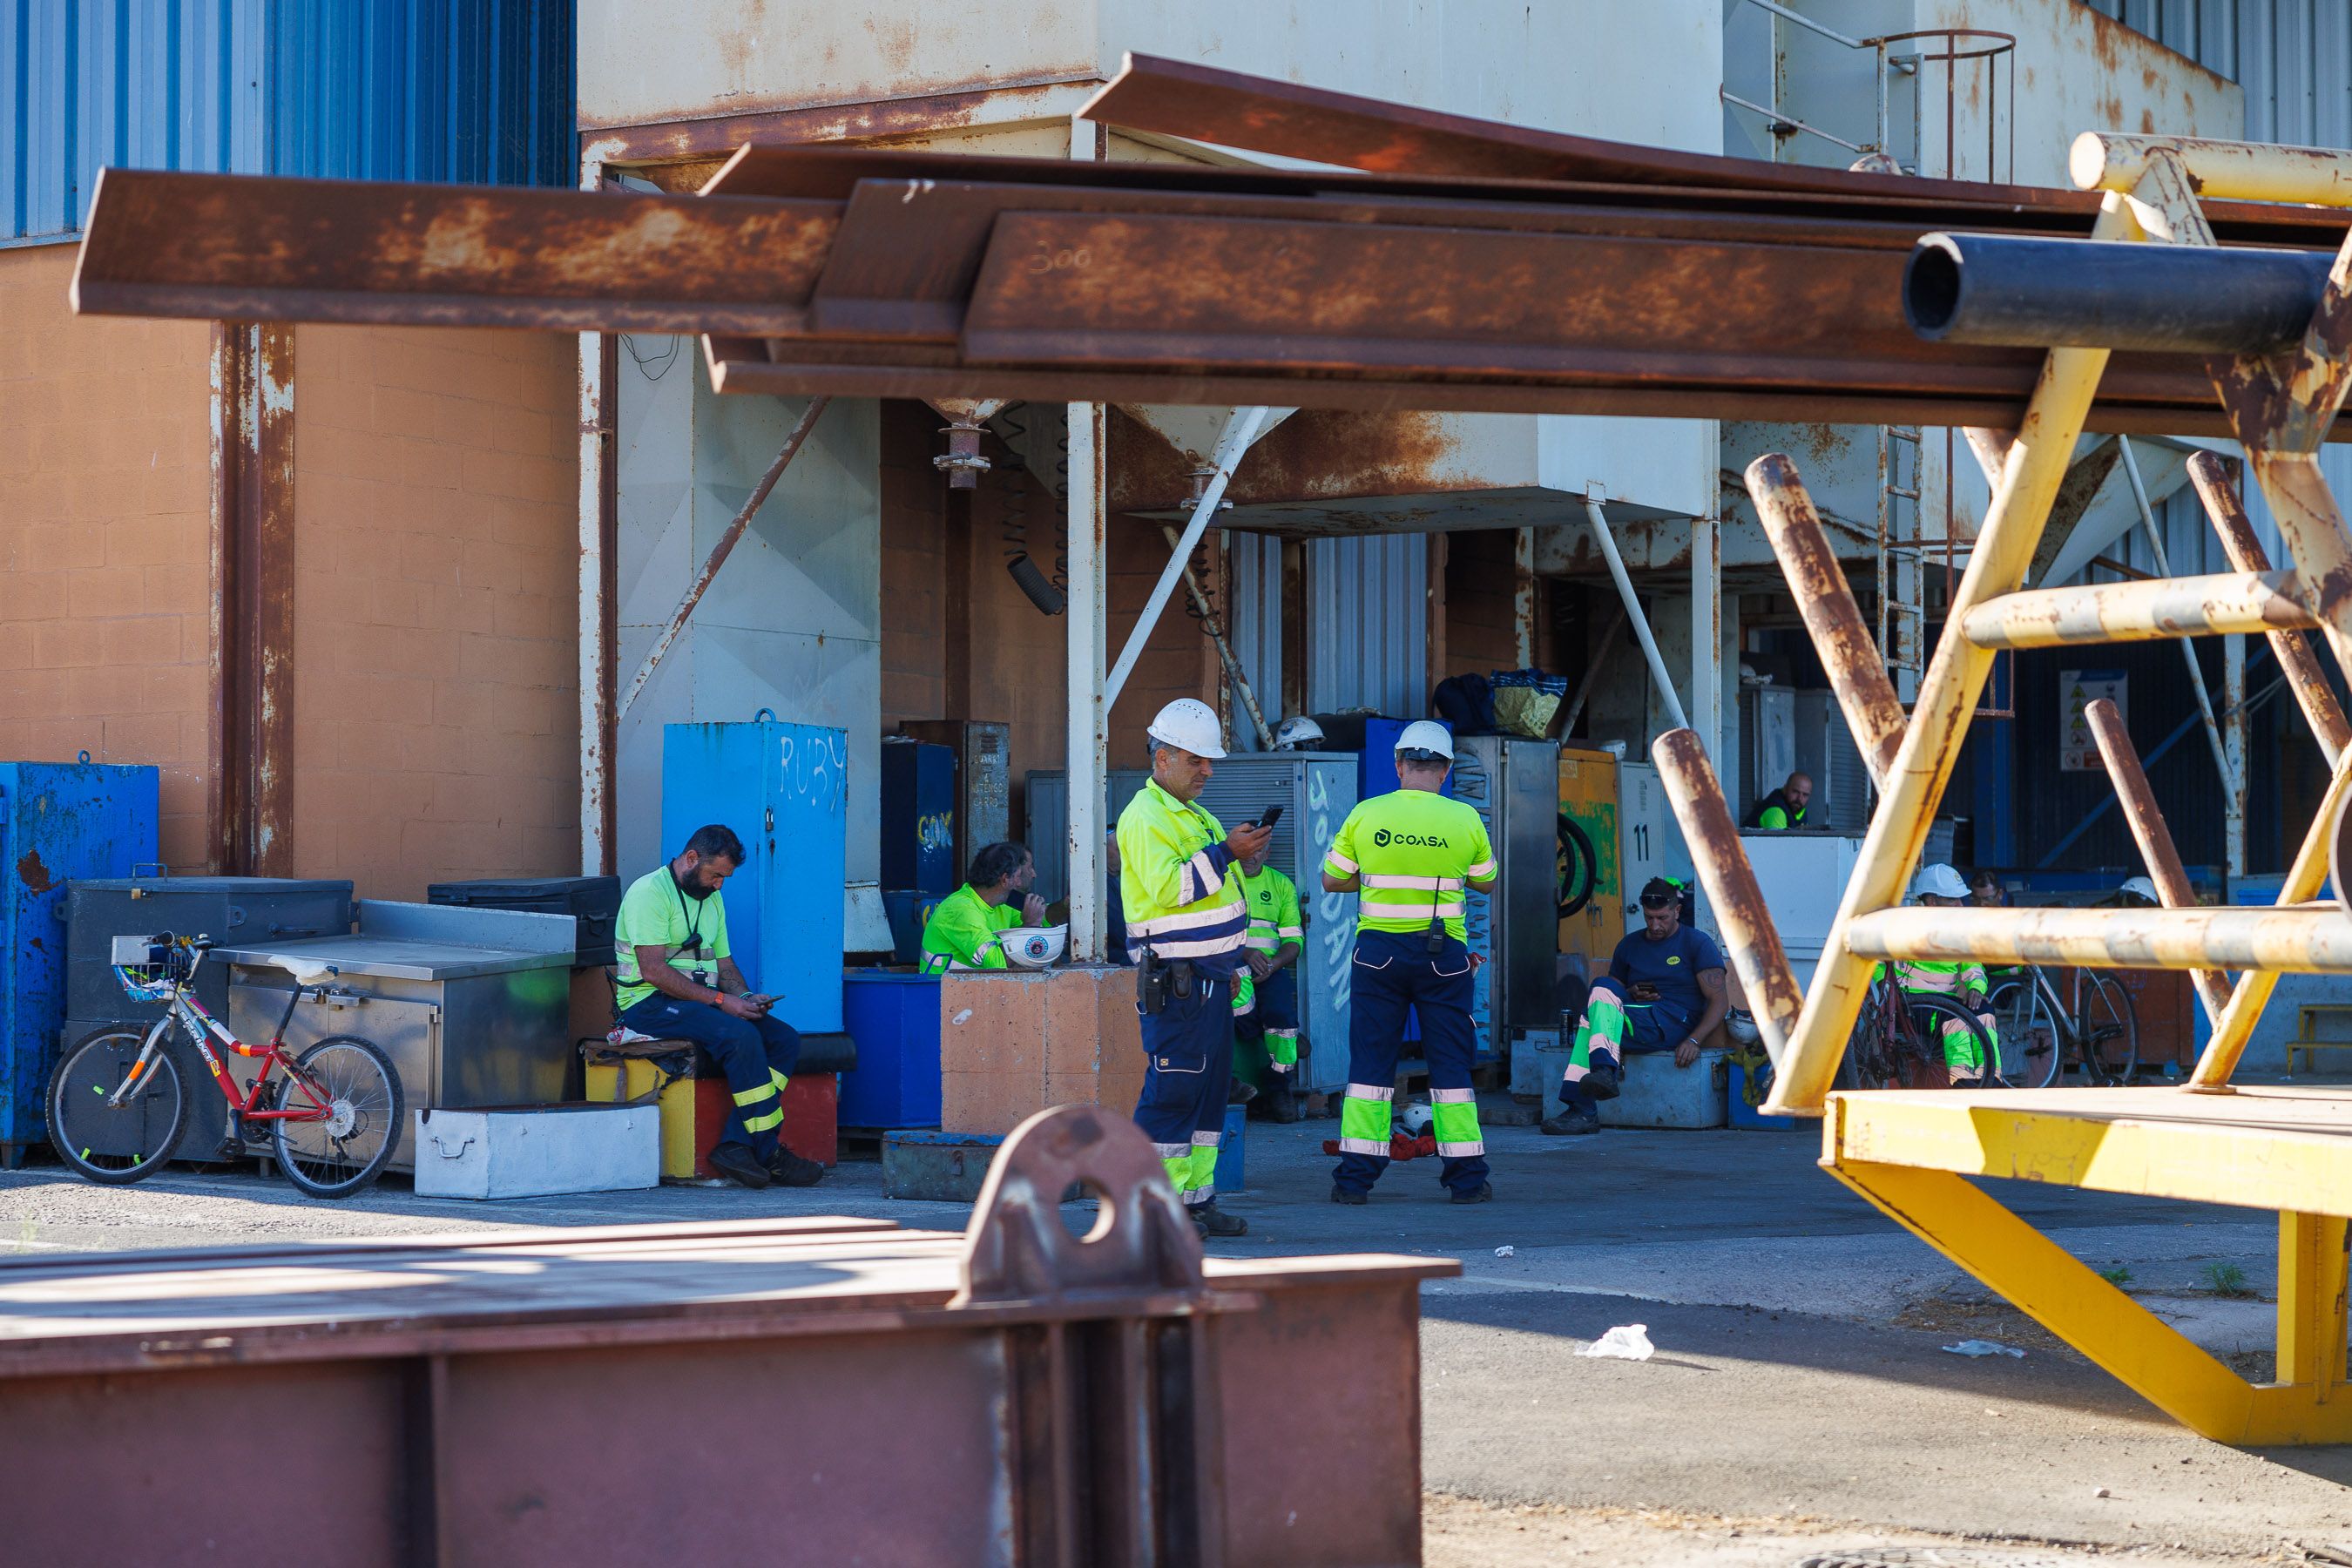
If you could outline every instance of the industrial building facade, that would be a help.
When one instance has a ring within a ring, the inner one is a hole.
[[[1161,570],[1226,410],[1009,405],[981,418],[985,473],[959,491],[937,465],[952,415],[913,402],[834,402],[664,657],[648,658],[710,552],[807,405],[713,391],[701,345],[688,339],[309,326],[271,331],[74,319],[65,298],[93,171],[106,163],[691,191],[744,142],[850,142],[993,154],[1243,163],[1247,154],[1072,119],[1131,49],[1460,113],[1687,151],[2058,184],[2066,138],[2084,128],[2352,142],[2352,23],[2309,0],[1807,0],[1775,9],[1745,0],[1261,6],[1092,0],[1004,15],[697,1],[649,28],[636,7],[595,4],[381,7],[21,0],[0,42],[0,94],[14,142],[0,181],[0,521],[17,591],[0,610],[0,740],[13,753],[162,763],[165,858],[177,867],[347,876],[394,896],[443,878],[640,868],[659,854],[661,726],[771,713],[850,736],[849,881],[878,879],[879,748],[906,721],[978,719],[1008,726],[1013,832],[1027,776],[1071,759],[1070,626],[1092,596],[1066,568],[1074,527],[1102,538],[1100,636],[1116,657]],[[1591,682],[1574,738],[1640,759],[1676,702],[1740,788],[1781,758],[1769,691],[1816,689],[1778,569],[1736,475],[1766,449],[1796,454],[1899,673],[1919,663],[1984,499],[1964,444],[1942,430],[1569,416],[1304,413],[1276,423],[1245,457],[1193,574],[1262,711],[1420,713],[1444,677],[1536,666]],[[2133,864],[2094,774],[2055,768],[2065,680],[2119,676],[2157,783],[2192,863],[2254,877],[2274,868],[2316,795],[2315,761],[2245,655],[2210,647],[2202,673],[2229,734],[2175,733],[2190,677],[2168,648],[2080,668],[2020,656],[1953,791],[1955,853],[2020,873],[2096,879]],[[1101,722],[1110,767],[1141,761],[1143,719],[1172,695],[1215,700],[1244,750],[1259,745],[1243,697],[1180,591]],[[2150,569],[2156,546],[2114,452],[2043,580]],[[2134,461],[2174,571],[2219,559],[2181,480],[2189,443],[2147,440]],[[1670,694],[1638,651],[1595,539],[1597,502],[1659,648]],[[1862,821],[1859,786],[1829,802],[1832,822]]]

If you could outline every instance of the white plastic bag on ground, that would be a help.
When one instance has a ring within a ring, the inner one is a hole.
[[[1955,1344],[1941,1347],[1945,1352],[1976,1358],[1996,1355],[2023,1358],[2026,1352],[2021,1349],[1982,1339],[1969,1339]]]
[[[1574,1353],[1582,1357],[1647,1361],[1654,1352],[1654,1347],[1646,1333],[1646,1325],[1637,1323],[1612,1327],[1597,1341]]]

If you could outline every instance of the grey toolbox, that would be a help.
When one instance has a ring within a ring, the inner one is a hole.
[[[134,1002],[123,990],[110,967],[112,937],[169,932],[208,935],[225,945],[343,935],[352,924],[353,884],[348,880],[193,876],[148,878],[76,879],[68,889],[67,1044],[110,1024],[149,1025],[162,1011],[161,1004]],[[174,1156],[197,1161],[213,1159],[226,1132],[226,1105],[193,1048],[175,1034],[173,1052],[189,1114]],[[196,999],[213,1016],[228,1022],[229,964],[208,961],[196,971]]]

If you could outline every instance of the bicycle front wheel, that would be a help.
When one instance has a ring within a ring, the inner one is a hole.
[[[1953,1071],[1952,1058],[1955,1054],[1970,1055],[1987,1069],[1994,1067],[1990,1044],[1981,1022],[1960,1001],[1948,995],[1929,994],[1909,996],[1906,1014],[1912,1037],[1906,1046],[1916,1050],[1928,1068]]]
[[[1887,989],[1882,984],[1874,984],[1869,989],[1841,1064],[1838,1087],[1874,1090],[1902,1086],[1898,1037],[1899,1026],[1888,1015]]]
[[[1995,1049],[1999,1076],[2006,1085],[2020,1088],[2047,1088],[2056,1081],[2060,1070],[2059,1030],[2041,989],[2028,977],[2005,980],[1990,989],[1988,1005],[1995,1018]]]
[[[2094,1080],[2107,1085],[2129,1084],[2137,1064],[2137,1013],[2129,994],[2117,983],[2097,971],[2084,971],[2077,1028],[2087,1072]]]
[[[144,1030],[112,1028],[93,1032],[67,1050],[50,1077],[45,1106],[49,1139],[67,1165],[87,1180],[106,1184],[125,1184],[142,1180],[167,1162],[179,1139],[187,1110],[182,1082],[169,1050],[161,1044],[134,1087],[115,1104],[112,1098],[136,1070],[145,1041]]]
[[[307,1195],[332,1199],[351,1194],[373,1182],[392,1158],[404,1127],[403,1086],[386,1056],[372,1043],[357,1037],[335,1036],[320,1040],[295,1060],[294,1072],[279,1083],[274,1109],[311,1113],[304,1118],[272,1121],[275,1154],[289,1181]]]

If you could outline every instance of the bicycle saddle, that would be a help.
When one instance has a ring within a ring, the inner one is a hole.
[[[279,965],[290,973],[299,985],[317,984],[340,973],[335,966],[322,960],[283,955],[278,959]]]

